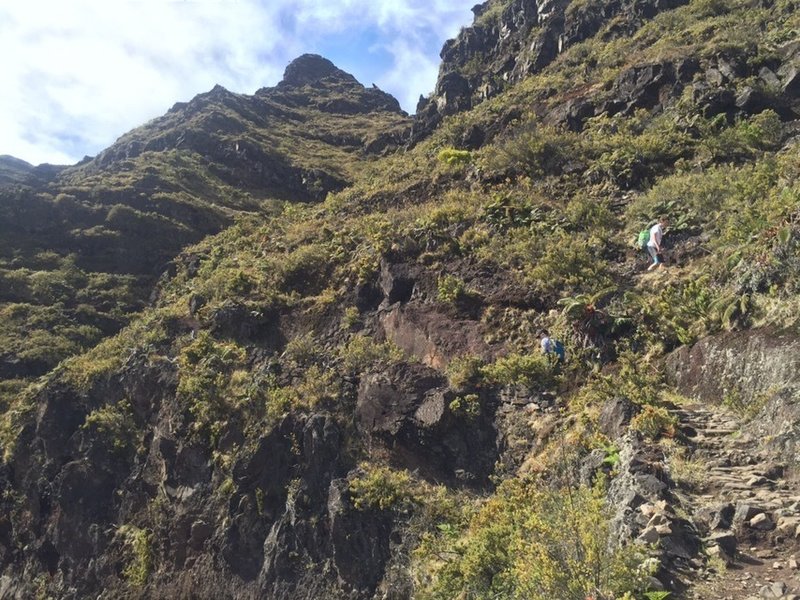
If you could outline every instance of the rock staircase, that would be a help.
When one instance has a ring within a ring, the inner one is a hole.
[[[756,437],[748,433],[738,417],[725,409],[694,404],[685,404],[672,410],[677,419],[684,442],[683,469],[689,464],[695,476],[683,481],[677,460],[667,460],[673,476],[679,483],[676,495],[680,505],[703,536],[708,557],[707,565],[697,573],[700,579],[687,597],[693,600],[756,600],[775,598],[786,600],[800,600],[800,572],[797,567],[800,554],[800,483],[789,478],[785,465],[777,462]]]

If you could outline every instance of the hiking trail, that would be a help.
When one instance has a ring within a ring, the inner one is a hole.
[[[748,432],[741,418],[723,407],[702,405],[693,402],[671,409],[686,440],[683,459],[668,461],[674,478],[681,480],[680,471],[689,469],[694,472],[693,482],[680,484],[674,492],[680,505],[703,536],[710,563],[719,573],[704,571],[705,582],[696,585],[688,597],[694,600],[753,600],[765,598],[800,600],[800,573],[798,569],[800,522],[800,483],[786,478],[787,466],[776,460],[757,438]]]

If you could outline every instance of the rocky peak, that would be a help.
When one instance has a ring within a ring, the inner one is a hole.
[[[2,155],[0,158],[0,185],[5,184],[12,184],[23,180],[32,170],[33,166],[23,160],[7,155]]]
[[[352,75],[338,68],[329,60],[314,54],[304,54],[291,62],[286,68],[283,79],[277,86],[262,88],[256,91],[256,96],[293,108],[300,107],[311,108],[322,113],[352,115],[379,112],[390,112],[406,117],[398,102],[394,97],[374,86],[366,88]]]
[[[589,5],[568,9],[571,0],[488,0],[472,8],[475,17],[473,25],[462,30],[456,38],[446,42],[441,52],[442,61],[436,88],[430,97],[421,99],[417,109],[417,120],[412,140],[422,139],[436,127],[444,116],[468,110],[528,76],[541,71],[566,49],[593,36],[614,18],[620,21],[619,32],[632,31],[645,20],[660,12],[685,4],[687,0],[600,0]]]
[[[283,80],[279,83],[279,87],[299,87],[318,84],[324,80],[337,80],[343,83],[352,84],[359,84],[354,76],[338,68],[329,60],[315,54],[304,54],[291,62],[285,70]]]

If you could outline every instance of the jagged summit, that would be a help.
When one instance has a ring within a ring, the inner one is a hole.
[[[396,99],[382,90],[365,88],[354,76],[338,68],[330,61],[318,55],[305,54],[292,61],[286,68],[284,79],[276,86],[261,88],[251,95],[232,92],[219,84],[186,102],[178,102],[166,114],[122,136],[83,169],[88,172],[112,168],[145,152],[190,152],[202,157],[212,171],[226,183],[247,189],[253,193],[297,200],[321,199],[330,191],[341,189],[353,177],[353,170],[364,154],[379,154],[400,146],[403,132],[409,124]],[[296,147],[297,138],[304,139],[309,151],[287,157],[274,151],[286,140],[293,140],[284,147]],[[347,121],[348,135],[342,135],[338,129]],[[310,122],[314,124],[311,135],[306,131]]]
[[[304,54],[289,63],[285,70],[283,79],[277,86],[282,87],[299,87],[316,84],[325,80],[359,85],[354,76],[338,68],[329,60],[317,54]]]
[[[291,107],[303,106],[312,107],[325,113],[350,115],[387,112],[405,116],[396,98],[376,87],[366,88],[352,75],[335,66],[330,60],[315,54],[304,54],[292,61],[286,68],[283,80],[274,87],[267,87],[257,90],[255,95]]]

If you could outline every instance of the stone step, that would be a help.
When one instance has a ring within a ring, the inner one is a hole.
[[[708,437],[716,437],[727,436],[738,432],[740,429],[722,428],[707,428],[703,429],[699,432],[701,436]]]

